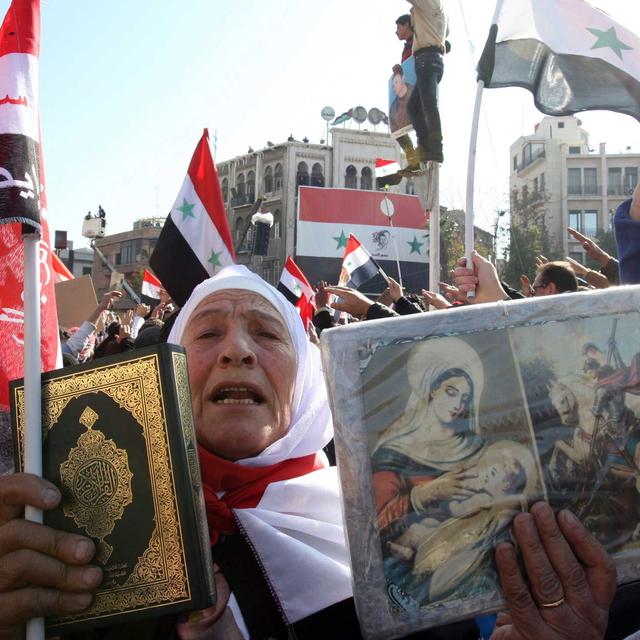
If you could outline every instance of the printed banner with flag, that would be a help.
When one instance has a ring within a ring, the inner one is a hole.
[[[68,281],[74,279],[74,277],[70,270],[67,267],[55,252],[51,252],[51,256],[53,272],[53,279],[55,284],[62,282]]]
[[[175,302],[180,306],[184,304],[195,286],[235,260],[233,245],[217,174],[210,149],[208,132],[206,128],[195,150],[180,192],[162,230],[150,260],[151,267]]]
[[[352,233],[348,239],[344,254],[341,273],[339,283],[346,286],[357,289],[364,284],[376,276],[380,270],[379,266],[366,249],[361,244]]]
[[[345,122],[351,119],[353,115],[353,107],[347,111],[336,117],[330,126],[336,126]]]
[[[306,329],[313,317],[314,309],[314,299],[315,295],[313,289],[304,274],[295,263],[292,258],[288,256],[277,287],[280,292],[298,309]]]
[[[39,80],[40,0],[13,0],[0,29],[0,223],[21,223],[40,231],[39,249],[41,290],[41,362],[43,371],[51,370],[61,365],[54,283],[55,276],[46,211],[46,199],[39,124]],[[8,381],[24,376],[24,270],[22,228],[20,224],[0,224],[0,407],[7,408],[9,403]]]
[[[162,287],[160,280],[154,276],[155,275],[145,268],[144,270],[141,291],[141,302],[147,305],[156,306],[160,300],[160,290]]]
[[[490,35],[478,66],[478,74],[488,88],[519,86],[532,91],[537,108],[546,115],[560,116],[595,109],[610,110],[630,115],[640,121],[640,38],[623,26],[615,22],[605,13],[582,0],[504,0],[496,24],[491,27]]]
[[[299,190],[295,262],[311,282],[323,280],[336,284],[340,272],[342,259],[349,235],[353,234],[388,275],[398,280],[397,258],[400,263],[403,283],[409,290],[418,291],[422,288],[428,288],[428,251],[429,243],[426,216],[417,196],[356,189],[338,189],[301,186]],[[367,293],[380,292],[387,284],[381,276],[367,284]],[[393,211],[391,221],[384,212]]]

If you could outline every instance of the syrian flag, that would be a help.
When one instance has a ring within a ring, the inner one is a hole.
[[[0,223],[20,223],[41,234],[39,243],[41,294],[40,299],[41,367],[43,371],[49,371],[61,365],[54,283],[55,278],[47,219],[39,119],[40,0],[13,0],[0,28]],[[0,406],[9,407],[8,381],[24,377],[24,257],[21,224],[0,224]]]
[[[399,164],[394,160],[388,160],[377,158],[375,161],[375,178],[383,178],[392,175],[396,174],[401,168]]]
[[[497,18],[491,28],[489,37],[478,66],[479,79],[489,88],[516,86],[524,87],[533,93],[536,106],[543,113],[554,116],[568,115],[587,110],[599,109],[615,111],[630,115],[640,121],[640,38],[621,25],[616,23],[605,13],[582,0],[502,0],[496,11]]]
[[[224,267],[234,263],[235,255],[217,174],[209,146],[208,130],[206,128],[196,148],[180,192],[163,228],[150,260],[150,265],[162,282],[167,291],[179,306],[183,306],[195,286]]]
[[[141,291],[141,301],[147,305],[156,306],[160,300],[160,290],[162,286],[161,282],[147,269],[144,269]]]
[[[340,284],[356,289],[367,282],[378,274],[380,267],[364,246],[363,247],[352,233],[348,238],[343,260],[340,278]]]
[[[315,295],[313,289],[304,274],[295,263],[292,258],[288,256],[277,288],[287,299],[288,301],[298,309],[306,329],[313,316],[314,310],[314,299]]]
[[[53,280],[55,284],[56,284],[74,279],[73,275],[67,267],[62,261],[57,254],[52,252],[51,256],[53,271]]]

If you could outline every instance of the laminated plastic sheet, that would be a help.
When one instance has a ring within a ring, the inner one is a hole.
[[[356,605],[363,633],[368,638],[396,638],[417,630],[499,610],[504,606],[493,558],[496,542],[511,539],[511,518],[538,500],[547,500],[555,509],[570,508],[615,558],[620,583],[640,578],[640,287],[614,289],[467,307],[362,323],[323,332],[321,343],[335,427],[335,439]]]

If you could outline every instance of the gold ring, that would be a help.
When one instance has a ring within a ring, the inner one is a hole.
[[[558,600],[554,602],[548,603],[541,603],[538,605],[542,608],[546,608],[548,609],[552,608],[556,608],[564,604],[565,602],[565,598],[563,597]]]

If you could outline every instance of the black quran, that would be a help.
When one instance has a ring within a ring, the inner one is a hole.
[[[183,348],[164,344],[47,373],[42,376],[43,476],[58,485],[63,497],[60,507],[44,514],[45,525],[93,538],[97,549],[94,561],[104,569],[104,579],[90,608],[80,614],[48,618],[48,633],[59,633],[123,623],[138,619],[202,609],[211,606],[215,599],[211,554],[201,484],[185,354]],[[11,408],[17,469],[23,468],[24,381],[11,382]]]

